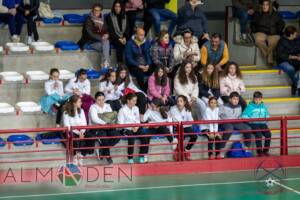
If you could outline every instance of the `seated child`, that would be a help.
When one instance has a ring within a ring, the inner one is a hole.
[[[252,129],[253,129],[253,133],[255,136],[256,140],[257,154],[259,157],[264,156],[269,156],[269,149],[271,141],[271,132],[270,132],[266,121],[262,121],[258,122],[259,121],[255,122],[250,122],[249,124]],[[256,91],[253,96],[253,101],[249,103],[242,115],[242,118],[270,118],[269,113],[267,108],[263,102],[262,103],[263,95],[260,91]],[[262,145],[262,136],[266,137],[265,138],[264,147]]]

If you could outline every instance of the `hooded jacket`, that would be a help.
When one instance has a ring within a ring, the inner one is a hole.
[[[236,76],[227,75],[227,76],[220,79],[220,86],[221,96],[228,96],[233,92],[238,92],[240,94],[244,92],[245,92],[245,85],[243,81],[244,80],[242,80]]]
[[[224,104],[224,105],[220,107],[220,109],[219,113],[220,119],[239,119],[241,116],[242,112],[242,108],[239,104],[235,106],[229,103],[228,103]]]
[[[255,104],[252,100],[252,102],[250,102],[242,114],[242,118],[269,118],[270,116],[267,108],[263,102],[259,104]],[[262,123],[267,123],[265,122],[250,122],[253,123],[257,123],[255,124]]]

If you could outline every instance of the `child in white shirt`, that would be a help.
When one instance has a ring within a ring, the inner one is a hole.
[[[68,99],[70,98],[70,94],[64,93],[63,84],[63,82],[59,80],[59,77],[60,73],[58,69],[54,68],[53,67],[50,71],[50,76],[48,81],[46,81],[44,86],[46,94],[45,96],[41,97],[40,102],[39,102],[41,106],[43,112],[53,115],[56,115],[56,126],[59,127],[60,125],[62,115],[63,111],[63,106]]]
[[[94,102],[94,100],[92,96],[91,95],[91,84],[89,80],[87,78],[87,72],[85,69],[81,69],[76,73],[76,77],[71,79],[68,83],[65,88],[65,91],[70,94],[74,94],[79,95],[82,101],[82,108],[84,111],[87,121],[90,121],[88,120],[89,116],[88,115],[90,107]]]
[[[179,95],[177,98],[177,102],[175,106],[171,107],[170,113],[172,118],[173,122],[177,122],[194,121],[193,116],[192,118],[191,108],[189,103],[187,97],[183,96],[184,95]],[[185,148],[185,154],[184,152],[185,158],[185,160],[190,160],[191,154],[190,152],[189,152],[194,145],[194,144],[197,140],[197,135],[195,134],[191,125],[186,125],[184,128],[185,137],[189,137],[190,138],[188,143]]]
[[[168,114],[165,108],[161,107],[165,104],[164,103],[161,99],[155,98],[151,101],[151,105],[146,112],[142,117],[142,121],[144,122],[155,123],[172,122],[172,119]],[[174,150],[177,148],[178,140],[175,136],[175,139],[172,134],[173,132],[173,128],[172,126],[166,127],[168,126],[161,126],[156,128],[154,127],[149,128],[148,134],[149,133],[155,135],[155,134],[166,135],[167,138],[170,143],[172,143],[172,150]]]
[[[81,108],[82,102],[79,96],[77,95],[72,95],[69,101],[64,105],[65,111],[63,115],[63,122],[65,127],[78,126],[85,126],[88,124],[87,123],[84,112]],[[80,165],[84,164],[82,159],[83,157],[82,153],[84,153],[84,150],[74,150],[75,154],[74,159],[75,164],[80,164]],[[85,137],[86,131],[85,129],[82,129],[78,130],[72,130],[73,137],[76,138],[84,139]],[[85,147],[85,140],[74,140],[73,145],[74,148],[80,148]]]
[[[100,81],[99,87],[99,91],[104,93],[105,95],[105,102],[109,104],[111,107],[113,111],[118,111],[120,110],[122,106],[120,101],[121,95],[122,97],[122,92],[116,81],[117,77],[116,71],[112,70],[109,70],[109,71],[104,79]]]
[[[105,97],[104,93],[100,92],[96,92],[95,97],[96,103],[94,104],[90,107],[89,116],[89,124],[92,125],[105,125],[108,123],[99,117],[99,114],[109,113],[113,111],[109,104],[105,103]],[[120,140],[120,133],[114,129],[100,129],[93,131],[92,137],[113,137],[115,138],[100,139],[100,146],[105,147],[111,147],[116,145]],[[98,154],[100,159],[105,158],[106,158],[108,164],[112,164],[114,162],[113,161],[110,155],[110,149],[108,148],[101,148],[103,149],[99,149],[99,153]]]
[[[206,124],[202,125],[202,132],[205,133],[208,139],[208,151],[209,159],[211,160],[215,159],[213,158],[219,159],[220,152],[218,151],[221,149],[221,145],[220,140],[221,140],[221,136],[218,132],[218,124],[216,123],[212,124]],[[208,101],[208,106],[206,109],[204,113],[203,120],[219,120],[219,114],[218,101],[216,97],[210,97]],[[215,146],[215,153],[216,157],[213,157],[213,146]]]
[[[136,105],[137,101],[137,97],[135,94],[131,93],[126,95],[126,103],[120,110],[118,114],[118,124],[140,124],[140,113],[138,108]],[[129,137],[128,140],[128,162],[129,164],[133,164],[134,162],[133,158],[135,138],[139,138],[141,142],[141,145],[145,145],[147,146],[142,146],[140,147],[139,158],[139,163],[145,163],[144,154],[148,154],[150,138],[148,137]],[[132,135],[140,136],[144,134],[142,128],[136,127],[124,128],[122,133],[128,136],[134,136]]]

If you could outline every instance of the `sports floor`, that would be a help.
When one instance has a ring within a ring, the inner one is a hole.
[[[135,177],[130,183],[128,179],[114,182],[115,183],[105,183],[101,182],[91,184],[81,183],[79,187],[69,188],[65,188],[58,183],[33,185],[35,184],[14,186],[8,185],[0,187],[0,199],[23,200],[80,200],[84,199],[91,200],[115,200],[119,199],[126,200],[197,200],[201,199],[216,200],[293,200],[300,199],[300,168],[289,168],[283,173],[279,170],[245,171],[221,173],[194,174],[186,175],[173,175],[145,177]],[[265,183],[268,179],[269,184]]]

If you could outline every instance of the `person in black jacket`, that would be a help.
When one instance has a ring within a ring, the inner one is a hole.
[[[102,53],[102,58],[103,56],[102,63],[102,67],[110,67],[110,47],[109,36],[107,30],[107,28],[102,15],[103,6],[100,4],[94,4],[92,8],[92,10],[85,22],[82,31],[82,36],[78,44],[82,50],[86,45],[90,45],[93,49]]]
[[[28,44],[30,44],[34,41],[38,41],[39,39],[39,35],[37,30],[36,21],[38,20],[39,16],[38,10],[40,5],[40,1],[38,0],[20,0],[20,4],[17,8],[18,15],[19,14],[24,17],[24,18],[27,22],[28,40]]]
[[[262,3],[262,9],[254,14],[253,20],[251,26],[253,34],[254,32],[255,42],[256,44],[261,51],[263,55],[267,60],[268,65],[273,66],[274,62],[273,57],[273,52],[276,47],[285,26],[285,24],[282,18],[279,13],[273,10],[271,6],[271,2],[268,0],[263,0]]]
[[[171,36],[172,35],[177,22],[177,18],[176,14],[171,11],[167,9],[165,9],[165,5],[171,1],[169,0],[146,0],[147,8],[147,12],[151,17],[153,20],[153,22],[156,34],[158,36],[160,32],[161,21],[161,17],[171,21],[169,25],[168,32]],[[146,24],[145,26],[149,28]]]
[[[106,18],[106,22],[108,30],[110,42],[113,44],[116,49],[117,55],[117,61],[118,63],[122,63],[124,59],[124,52],[125,46],[129,37],[129,28],[128,19],[125,13],[125,9],[124,5],[121,0],[115,0],[112,7],[111,12]]]
[[[296,27],[292,26],[287,26],[284,32],[284,37],[281,38],[278,43],[277,50],[277,62],[279,65],[280,69],[282,69],[289,76],[292,81],[292,95],[296,95],[297,81],[296,72],[299,71],[300,67],[300,41],[297,37],[297,31]]]

